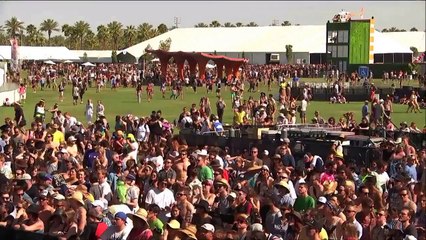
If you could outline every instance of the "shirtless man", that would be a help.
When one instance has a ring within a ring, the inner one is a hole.
[[[182,187],[180,188],[179,188],[176,194],[176,204],[180,211],[180,214],[183,219],[183,227],[187,226],[186,225],[191,223],[193,214],[195,213],[195,209],[193,205],[188,200],[188,195],[190,191],[189,187]]]
[[[187,170],[190,164],[190,162],[187,155],[187,151],[185,148],[181,148],[179,152],[181,153],[179,155],[181,156],[179,160],[175,161],[172,167],[176,172],[176,182],[182,185],[186,182],[187,176]]]
[[[39,198],[38,197],[40,209],[39,213],[39,217],[46,227],[47,227],[49,223],[49,219],[52,215],[55,210],[52,206],[49,205],[49,200],[47,196],[48,194],[47,190],[44,190],[41,194]]]

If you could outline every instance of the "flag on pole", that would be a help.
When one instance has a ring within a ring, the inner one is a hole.
[[[14,72],[19,72],[20,70],[19,48],[18,39],[14,38],[12,39],[10,39],[11,49],[11,70]]]

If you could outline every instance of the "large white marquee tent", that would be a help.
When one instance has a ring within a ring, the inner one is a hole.
[[[293,59],[303,59],[309,62],[310,54],[326,54],[326,25],[305,25],[303,26],[269,26],[261,27],[215,28],[178,28],[125,49],[129,53],[138,58],[145,54],[145,49],[149,46],[154,49],[158,49],[160,42],[168,38],[172,39],[170,51],[190,51],[222,54],[231,57],[244,57],[249,59],[250,63],[259,64],[264,64],[266,60],[265,54],[270,53],[276,53],[280,55],[280,63],[287,63],[285,55],[286,50],[285,45],[293,45]],[[398,53],[412,53],[409,46],[396,41],[380,32],[375,31],[375,54]]]

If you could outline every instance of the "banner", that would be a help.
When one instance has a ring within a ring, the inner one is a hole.
[[[19,48],[18,39],[14,38],[12,39],[10,39],[11,47],[11,70],[14,72],[19,72],[20,70]]]

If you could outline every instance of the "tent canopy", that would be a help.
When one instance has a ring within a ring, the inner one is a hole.
[[[88,67],[88,66],[92,67],[97,66],[95,64],[88,62],[86,62],[81,65],[85,66]]]
[[[151,46],[155,49],[159,47],[160,42],[168,38],[172,39],[169,51],[174,52],[181,51],[185,52],[228,53],[234,52],[243,53],[266,53],[278,53],[286,51],[285,45],[293,45],[292,49],[294,53],[326,53],[326,25],[306,25],[302,26],[275,26],[253,27],[223,28],[225,27],[213,28],[178,28],[125,49],[129,53],[138,58],[146,53],[146,47]],[[386,53],[390,51],[390,43],[393,49],[398,49],[397,52],[411,53],[409,46],[400,43],[391,39],[379,32],[375,30],[375,47],[378,48],[374,53]],[[385,48],[380,48],[381,45],[385,45]]]
[[[79,60],[78,56],[72,53],[68,48],[64,47],[49,47],[23,46],[19,46],[19,53],[20,59],[25,60],[60,60],[58,61],[67,60]],[[9,60],[11,59],[11,46],[5,45],[0,46],[0,54],[4,59]]]

